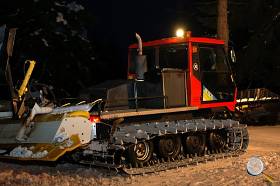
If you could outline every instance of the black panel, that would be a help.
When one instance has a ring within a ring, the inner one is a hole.
[[[110,137],[111,130],[111,126],[108,125],[103,123],[97,123],[96,126],[96,131],[97,139],[109,139]]]
[[[160,77],[160,81],[156,82],[149,82],[147,81],[137,82],[137,94],[139,99],[137,100],[139,109],[140,108],[163,108],[164,106],[164,99],[162,89],[162,81]]]
[[[10,88],[6,78],[5,69],[6,71],[7,54],[6,50],[8,33],[6,26],[1,26],[0,29],[0,91],[0,100],[10,100],[11,98]]]

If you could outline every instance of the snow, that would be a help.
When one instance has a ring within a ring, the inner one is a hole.
[[[67,25],[67,20],[65,20],[63,14],[61,12],[57,12],[56,22],[59,23],[64,23],[62,24]]]
[[[84,104],[82,105],[71,106],[65,107],[58,107],[53,110],[52,114],[58,114],[67,113],[75,111],[90,111],[92,107],[92,105],[88,104]]]
[[[32,154],[32,158],[42,158],[46,156],[47,156],[48,152],[49,151],[43,150],[45,151],[34,153],[36,154]]]
[[[49,45],[46,39],[44,38],[41,39],[46,47],[49,47]]]
[[[84,41],[88,43],[90,43],[90,41],[83,36],[82,35],[78,35],[79,38]]]
[[[67,7],[69,11],[71,11],[76,12],[76,13],[80,11],[85,10],[85,9],[82,5],[78,4],[74,1],[70,2],[72,3],[65,4],[65,2],[60,3],[58,2],[54,2],[54,5],[58,7]]]
[[[72,2],[68,4],[67,5],[68,9],[71,11],[77,12],[81,11],[85,9],[82,5],[78,4],[77,3],[73,1],[74,2]]]
[[[70,139],[69,138],[66,132],[62,132],[58,134],[57,134],[54,139],[55,142],[60,143],[66,140],[66,139]]]
[[[64,7],[66,5],[62,4],[58,3],[60,2],[54,2],[54,5],[60,7]]]
[[[32,36],[39,36],[42,30],[42,28],[38,29],[28,35]]]
[[[34,31],[34,35],[39,35],[42,30],[42,28],[41,28],[39,29],[38,29]]]
[[[35,158],[37,159],[45,157],[48,153],[48,151],[44,150],[45,151],[33,153],[30,149],[34,149],[33,148],[35,147],[30,147],[30,148],[29,150],[27,147],[23,147],[19,146],[15,148],[10,152],[9,156],[10,155],[11,157],[28,158]]]
[[[73,145],[73,141],[70,139],[69,139],[65,141],[64,147],[71,147]]]
[[[57,134],[54,139],[55,142],[60,143],[62,144],[58,147],[61,149],[67,148],[72,146],[74,144],[73,142],[69,137],[66,132],[62,132],[58,134]]]
[[[62,149],[70,147],[74,144],[73,142],[69,137],[66,132],[62,132],[58,134],[57,134],[54,139],[55,142],[60,143],[64,143],[60,145],[60,149]]]
[[[31,157],[33,153],[25,147],[22,147],[20,146],[15,148],[10,152],[10,156],[15,157],[27,158]]]
[[[59,148],[62,149],[64,149],[70,147],[74,144],[72,140],[70,139],[68,139],[65,141],[64,142],[62,145],[61,144]]]
[[[7,151],[8,150],[0,149],[0,154],[6,153]]]

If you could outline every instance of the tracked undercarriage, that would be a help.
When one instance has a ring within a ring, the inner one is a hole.
[[[197,119],[195,120],[184,120],[168,122],[157,122],[141,124],[135,124],[125,125],[117,127],[110,144],[106,143],[103,149],[98,149],[103,151],[98,151],[89,147],[82,151],[71,155],[84,159],[78,162],[85,164],[121,169],[129,174],[135,174],[150,173],[189,165],[212,160],[239,155],[247,150],[249,139],[246,125],[239,124],[237,121],[229,120],[219,120]]]

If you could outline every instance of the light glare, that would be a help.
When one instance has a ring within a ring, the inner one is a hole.
[[[183,38],[185,34],[184,30],[180,28],[181,29],[177,29],[176,34],[177,37]]]

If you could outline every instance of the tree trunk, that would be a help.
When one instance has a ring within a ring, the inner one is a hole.
[[[218,0],[218,5],[217,9],[218,13],[217,24],[217,34],[218,38],[225,41],[225,51],[228,52],[228,48],[229,32],[228,27],[227,14],[228,4],[228,0]]]

